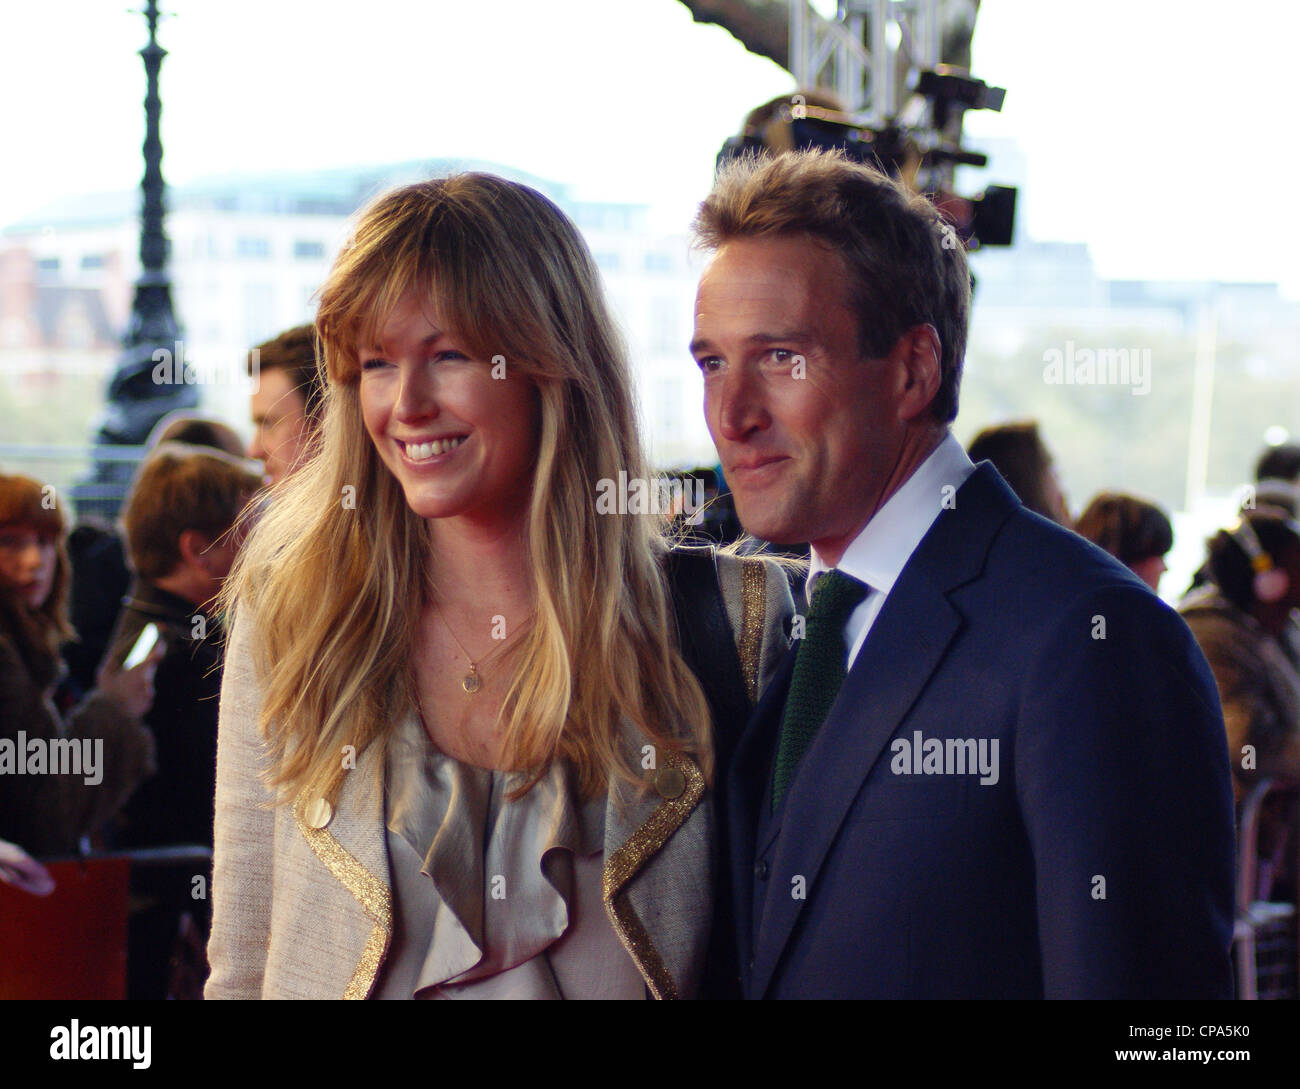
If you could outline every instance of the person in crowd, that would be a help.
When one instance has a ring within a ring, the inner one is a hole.
[[[1300,652],[1295,611],[1300,605],[1300,527],[1284,510],[1262,508],[1244,511],[1238,524],[1215,535],[1207,544],[1209,581],[1188,592],[1179,607],[1201,646],[1213,670],[1222,706],[1236,801],[1239,806],[1250,788],[1265,778],[1282,788],[1300,789]],[[1259,811],[1256,842],[1258,886],[1253,893],[1261,899],[1294,901],[1297,895],[1297,818],[1300,808],[1295,793],[1276,793],[1265,798]]]
[[[166,443],[177,443],[214,449],[234,458],[243,458],[245,453],[244,445],[237,432],[227,424],[221,421],[180,410],[166,416],[155,425],[146,441],[146,447],[149,452]]]
[[[108,653],[110,663],[123,660],[150,624],[159,632],[165,650],[156,670],[154,703],[144,719],[156,738],[158,771],[137,789],[125,806],[114,831],[115,846],[128,849],[174,845],[212,846],[218,711],[222,667],[221,626],[215,600],[242,541],[241,513],[261,487],[260,466],[209,447],[163,442],[145,459],[134,481],[122,517],[134,578]],[[209,866],[190,864],[137,868],[132,875],[133,910],[129,918],[128,997],[135,999],[200,996],[203,973],[202,952],[209,922],[208,899],[192,897],[194,876],[210,879]],[[183,993],[168,990],[173,981],[172,960],[194,961],[197,978]],[[178,934],[192,928],[194,940],[178,943]]]
[[[1293,443],[1282,443],[1265,447],[1257,459],[1255,467],[1255,481],[1280,480],[1295,484],[1300,481],[1300,445]]]
[[[1102,492],[1093,498],[1084,509],[1074,527],[1077,533],[1107,551],[1142,579],[1154,592],[1158,592],[1160,578],[1167,569],[1165,557],[1173,545],[1173,529],[1169,518],[1158,505],[1131,495],[1113,492]]]
[[[0,475],[0,836],[37,857],[72,853],[118,811],[139,782],[154,770],[154,738],[140,720],[153,700],[153,674],[159,659],[154,655],[130,669],[107,666],[99,671],[97,685],[78,706],[58,708],[51,698],[63,667],[58,651],[60,642],[74,635],[66,619],[68,572],[63,509],[55,490],[25,476]]]
[[[841,98],[823,88],[801,87],[796,93],[780,95],[753,109],[746,115],[739,134],[728,139],[719,153],[717,163],[719,168],[736,156],[793,151],[822,142],[832,143],[844,139],[849,130],[857,130],[853,116]]]
[[[95,673],[108,648],[131,580],[124,543],[117,528],[101,520],[84,518],[72,529],[67,546],[71,568],[70,615],[78,637],[64,645],[62,653],[73,681],[83,693],[93,686]],[[177,442],[214,448],[239,458],[245,450],[237,432],[221,421],[181,410],[163,417],[152,429],[145,443],[146,453],[164,442]]]
[[[972,463],[989,460],[1026,509],[1068,528],[1073,524],[1052,457],[1041,437],[1035,421],[1005,423],[984,429],[970,443],[967,454]]]
[[[250,405],[254,435],[247,451],[249,457],[264,462],[268,484],[277,485],[298,470],[310,456],[319,428],[319,410],[325,386],[317,367],[315,326],[307,324],[295,327],[256,347],[249,355],[248,370],[255,383]]]
[[[158,773],[139,787],[126,806],[115,842],[128,847],[192,844],[211,846],[218,711],[222,661],[220,620],[215,600],[238,552],[242,537],[240,515],[262,484],[256,465],[209,448],[168,442],[157,447],[143,463],[128,496],[122,517],[134,578],[108,652],[109,662],[121,663],[149,624],[156,625],[165,649],[156,671],[154,703],[144,719],[156,738]]]
[[[234,612],[221,699],[209,997],[689,997],[702,989],[714,897],[713,804],[707,789],[714,749],[742,725],[752,695],[785,648],[790,599],[779,567],[755,560],[668,551],[655,515],[597,512],[601,481],[650,481],[637,430],[630,372],[589,251],[576,228],[549,200],[528,187],[479,173],[404,186],[366,208],[323,287],[317,320],[327,380],[319,453],[282,486],[250,537],[223,593]]]
[[[694,224],[698,243],[711,255],[698,287],[692,352],[703,375],[705,416],[745,529],[763,539],[811,541],[810,606],[802,636],[783,660],[736,748],[725,785],[735,900],[737,958],[746,998],[1230,997],[1233,908],[1233,816],[1224,735],[1211,673],[1184,623],[1124,566],[1061,527],[1029,513],[990,464],[973,465],[952,435],[971,300],[965,253],[945,244],[944,222],[929,202],[878,172],[833,153],[803,152],[736,162],[720,173]]]
[[[1264,475],[1240,490],[1241,502],[1237,515],[1239,520],[1256,511],[1272,511],[1280,513],[1286,518],[1295,519],[1300,513],[1300,484],[1283,476]],[[1286,446],[1267,449],[1257,463],[1257,472],[1279,473],[1288,471],[1289,455],[1285,454]],[[1188,593],[1210,582],[1212,578],[1207,560],[1194,572],[1188,588]],[[1291,641],[1300,653],[1300,616],[1292,618],[1286,638]]]
[[[1235,528],[1222,530],[1208,542],[1208,565],[1211,581],[1187,594],[1178,609],[1196,637],[1214,673],[1223,710],[1228,747],[1238,801],[1246,787],[1263,777],[1300,781],[1300,662],[1289,636],[1294,610],[1300,607],[1300,526],[1278,510],[1248,511]]]

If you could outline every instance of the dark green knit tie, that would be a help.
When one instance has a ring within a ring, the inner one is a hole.
[[[779,805],[801,759],[811,744],[827,715],[846,676],[847,648],[843,630],[850,616],[869,591],[867,584],[833,569],[817,577],[806,621],[805,637],[800,641],[781,726],[773,778],[773,811]]]

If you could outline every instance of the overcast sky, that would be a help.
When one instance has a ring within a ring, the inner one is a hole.
[[[573,186],[580,196],[650,202],[660,223],[682,228],[710,180],[714,154],[752,105],[794,88],[788,73],[748,53],[722,29],[695,25],[678,0],[368,0],[363,4],[331,5],[285,0],[170,0],[159,37],[170,54],[163,68],[165,175],[176,182],[238,170],[350,165],[429,157],[494,159]],[[1008,90],[1003,113],[969,115],[967,144],[978,146],[980,136],[1016,139],[1029,162],[1024,224],[1033,237],[1087,241],[1105,276],[1275,280],[1300,299],[1300,275],[1290,214],[1298,171],[1292,63],[1282,55],[1300,37],[1300,5],[1287,0],[1241,0],[1229,6],[1201,0],[984,0],[975,39],[975,75]],[[115,1],[65,0],[7,6],[0,69],[5,115],[0,225],[29,215],[52,196],[132,187],[140,175],[143,19]]]

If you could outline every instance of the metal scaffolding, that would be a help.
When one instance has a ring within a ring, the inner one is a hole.
[[[897,118],[901,104],[897,100],[900,87],[906,87],[912,74],[934,69],[941,63],[941,0],[840,0],[836,19],[826,19],[811,8],[804,0],[791,0],[789,30],[791,72],[801,87],[819,86],[834,90],[861,123],[875,128]]]

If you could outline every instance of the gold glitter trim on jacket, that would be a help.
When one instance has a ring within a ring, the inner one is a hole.
[[[759,678],[766,607],[766,579],[765,564],[760,560],[750,558],[741,560],[742,590],[742,623],[738,649],[741,667],[751,706],[756,705],[759,693]]]
[[[653,997],[657,1000],[676,1000],[679,996],[676,986],[653,942],[630,902],[627,893],[623,891],[608,904],[608,911],[615,924],[615,931],[641,972]]]
[[[342,996],[346,1000],[359,1000],[367,998],[376,977],[387,947],[389,932],[377,924],[372,930],[368,938],[357,967]]]
[[[607,912],[622,943],[633,958],[656,1000],[678,998],[678,990],[648,932],[638,917],[624,887],[664,845],[676,830],[684,823],[704,793],[704,778],[694,761],[684,754],[668,751],[663,754],[663,763],[681,772],[686,782],[686,788],[678,797],[663,800],[629,838],[606,859],[603,874],[603,896]]]
[[[346,999],[363,999],[367,997],[374,983],[393,928],[391,891],[385,883],[370,872],[327,831],[310,827],[305,820],[307,798],[303,795],[296,798],[293,809],[295,824],[314,852],[335,878],[352,894],[375,925],[368,938],[360,960],[342,996]]]

